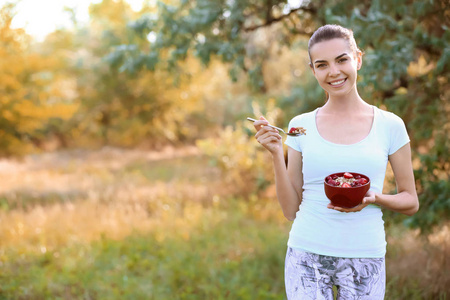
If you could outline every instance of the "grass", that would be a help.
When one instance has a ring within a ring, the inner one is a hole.
[[[246,221],[242,211],[237,210],[238,200],[232,200],[233,204],[220,205],[216,208],[233,209],[234,215],[225,217],[213,213],[202,220],[187,232],[158,228],[169,231],[162,237],[155,232],[145,233],[134,233],[125,238],[118,240],[103,237],[89,244],[77,243],[42,253],[28,253],[21,257],[17,252],[11,250],[6,253],[8,260],[3,266],[2,283],[3,294],[6,298],[17,296],[33,299],[56,299],[60,297],[67,299],[77,299],[81,297],[96,299],[252,299],[255,294],[260,299],[280,299],[283,294],[282,267],[283,259],[284,237],[279,234],[282,229],[261,221]],[[237,229],[234,233],[229,228]]]
[[[193,150],[173,151],[158,153],[104,149],[98,152],[76,151],[29,156],[23,161],[0,161],[0,180],[4,183],[0,191],[0,299],[253,299],[284,299],[284,259],[290,223],[284,219],[275,199],[267,197],[245,199],[228,196],[222,187],[218,172]],[[450,230],[445,226],[425,238],[398,225],[388,228],[389,244],[387,259],[388,278],[386,299],[447,299],[450,274],[448,258]]]

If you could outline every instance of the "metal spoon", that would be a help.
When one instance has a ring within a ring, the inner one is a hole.
[[[264,125],[278,130],[289,136],[297,136],[303,134],[301,133],[292,133],[286,132],[282,129],[281,128],[268,124],[270,125]],[[247,116],[247,120],[251,121],[252,122],[258,121],[252,118],[248,117]]]

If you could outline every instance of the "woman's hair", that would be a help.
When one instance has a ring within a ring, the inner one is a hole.
[[[311,37],[308,43],[308,53],[311,62],[310,48],[317,43],[324,41],[327,41],[332,39],[339,38],[346,40],[348,42],[351,49],[354,53],[362,51],[357,47],[357,45],[353,35],[353,31],[349,29],[343,27],[339,25],[332,24],[328,24],[321,27],[316,30]]]

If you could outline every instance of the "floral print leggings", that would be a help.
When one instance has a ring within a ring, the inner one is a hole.
[[[363,300],[380,300],[384,299],[385,289],[385,258],[343,258],[320,255],[299,250],[288,247],[285,263],[285,281],[287,297],[288,300],[333,300],[333,286],[337,287],[337,299],[346,300],[354,299]]]

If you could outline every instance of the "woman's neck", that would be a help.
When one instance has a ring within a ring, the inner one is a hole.
[[[370,106],[361,98],[357,92],[355,94],[338,97],[334,96],[330,96],[325,104],[321,109],[323,112],[334,113],[345,113],[363,111],[367,110]]]

